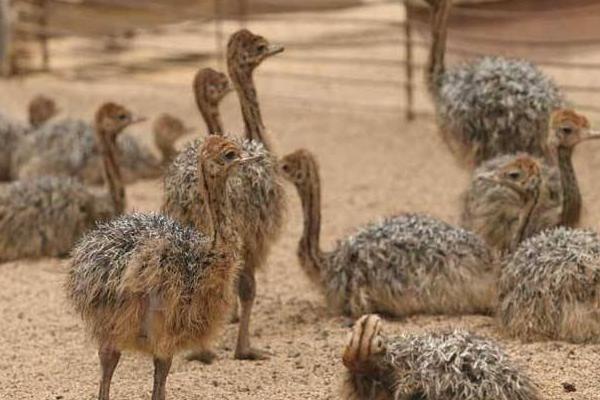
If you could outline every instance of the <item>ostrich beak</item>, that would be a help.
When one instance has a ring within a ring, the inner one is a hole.
[[[271,56],[280,53],[284,51],[284,46],[276,44],[272,44],[270,45],[269,46],[266,55],[267,56]]]
[[[137,115],[134,115],[131,119],[130,125],[137,124],[146,121],[147,119],[146,117]]]
[[[583,141],[596,139],[600,139],[600,131],[591,129],[587,129],[584,133],[582,140]]]
[[[255,155],[257,156],[253,156],[243,157],[238,160],[238,164],[245,164],[249,162],[255,161],[263,158],[263,156],[259,155]]]

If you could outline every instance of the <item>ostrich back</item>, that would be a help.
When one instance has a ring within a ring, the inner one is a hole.
[[[461,65],[448,69],[441,78],[439,91],[436,97],[436,111],[444,138],[455,152],[478,165],[482,162],[498,155],[515,153],[521,151],[537,156],[546,158],[550,157],[546,144],[550,113],[563,104],[563,98],[556,84],[535,66],[527,61],[506,59],[498,57],[485,57],[475,62]]]
[[[480,176],[497,170],[508,163],[517,156],[511,155],[502,155],[485,162],[475,170],[472,180],[462,197],[461,225],[466,229],[475,233],[485,240],[488,245],[502,252],[510,250],[513,238],[519,234],[519,218],[525,206],[525,200],[514,191],[503,185],[480,179]],[[541,162],[542,168],[541,172],[542,178],[539,197],[523,233],[523,240],[545,229],[557,226],[560,222],[562,206],[562,189],[559,171],[557,167]]]
[[[209,339],[222,321],[233,296],[233,285],[238,265],[231,253],[219,248],[213,248],[210,239],[190,227],[185,227],[164,215],[135,213],[122,216],[99,226],[82,238],[73,251],[72,265],[66,284],[68,297],[89,327],[93,337],[101,341],[110,338],[118,348],[132,348],[160,355],[171,355],[182,348],[195,346]]]
[[[0,260],[4,261],[22,258],[48,256],[66,256],[78,238],[93,224],[96,208],[94,196],[83,186],[74,180],[63,178],[44,177],[31,180],[14,182],[6,185],[0,191]]]
[[[543,339],[564,340],[574,342],[592,341],[597,342],[600,335],[600,243],[597,233],[590,231],[560,227],[545,231],[524,241],[502,269],[499,291],[500,302],[498,312],[500,322],[509,334],[524,340]]]
[[[259,142],[242,139],[233,139],[239,142],[246,156],[259,156],[259,159],[242,165],[227,182],[228,214],[232,228],[239,234],[243,244],[245,255],[255,257],[255,265],[260,265],[268,253],[269,245],[279,236],[285,209],[285,197],[275,158]],[[175,159],[165,175],[165,199],[163,205],[163,211],[183,224],[191,225],[202,231],[209,217],[206,214],[205,199],[201,198],[198,188],[198,150],[202,143],[202,139],[197,139],[186,147]]]
[[[489,312],[494,303],[496,271],[492,254],[484,242],[475,235],[429,216],[417,214],[403,214],[368,225],[347,239],[339,243],[336,249],[326,257],[323,275],[330,302],[345,313],[355,316],[376,312],[398,316],[403,316],[419,313],[460,313]]]
[[[512,363],[508,356],[495,342],[464,331],[457,330],[450,332],[437,332],[421,335],[407,335],[389,339],[386,345],[387,351],[382,362],[389,368],[392,379],[395,383],[395,398],[406,399],[410,398],[448,400],[539,400],[540,396],[534,384],[519,368]]]

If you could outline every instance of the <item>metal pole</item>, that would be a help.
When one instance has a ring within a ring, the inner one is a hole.
[[[414,88],[413,53],[412,34],[411,19],[407,8],[406,8],[405,35],[405,74],[406,82],[405,86],[406,106],[406,118],[409,122],[415,119],[414,104]]]
[[[224,55],[223,51],[224,47],[223,37],[222,14],[221,4],[222,0],[214,0],[214,7],[215,29],[215,36],[216,54],[218,67],[220,70],[224,70]]]

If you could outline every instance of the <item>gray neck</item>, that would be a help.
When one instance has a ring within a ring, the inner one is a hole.
[[[560,172],[561,184],[563,192],[563,203],[561,219],[561,223],[566,226],[573,227],[578,225],[581,215],[582,199],[576,176],[572,162],[572,148],[562,146],[558,148],[558,164]]]
[[[225,208],[223,202],[225,199],[225,179],[220,178],[208,177],[205,169],[200,165],[199,183],[200,195],[207,200],[206,205],[208,209],[205,215],[209,216],[209,221],[206,221],[206,234],[211,238],[212,248],[218,248],[230,243],[231,239],[226,227],[227,221],[225,214]]]
[[[539,190],[536,190],[532,193],[530,193],[523,208],[523,210],[519,217],[516,233],[511,243],[510,252],[514,252],[522,241],[525,239],[526,232],[528,231],[528,227],[531,221],[531,218],[537,204],[539,197]]]
[[[115,139],[117,135],[108,135],[105,131],[104,133],[98,125],[97,128],[97,136],[99,143],[102,156],[105,180],[108,186],[108,190],[112,203],[115,216],[123,213],[125,209],[125,190],[119,165],[117,161],[117,147]],[[106,139],[111,136],[114,139]]]

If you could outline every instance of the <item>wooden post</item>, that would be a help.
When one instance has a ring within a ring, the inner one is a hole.
[[[9,76],[11,73],[11,43],[12,39],[11,20],[12,19],[10,5],[10,0],[0,0],[0,76]]]
[[[404,25],[405,29],[405,77],[406,81],[405,86],[406,108],[406,112],[405,116],[408,121],[411,121],[415,119],[414,104],[414,82],[413,59],[412,29],[408,9],[406,9],[406,20]]]
[[[42,56],[42,69],[45,71],[49,71],[49,61],[50,57],[49,50],[48,20],[49,6],[49,0],[41,0],[40,9],[40,32],[38,37],[40,41]]]
[[[238,14],[240,29],[246,28],[246,21],[248,13],[248,9],[249,3],[248,5],[248,0],[238,0]]]
[[[224,43],[223,39],[222,12],[222,0],[214,0],[214,7],[215,29],[215,36],[216,54],[218,67],[220,70],[224,70]]]

